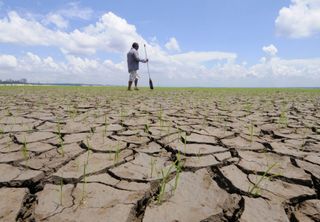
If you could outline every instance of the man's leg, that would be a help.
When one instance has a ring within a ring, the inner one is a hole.
[[[131,85],[132,87],[133,80],[135,76],[135,73],[132,71],[131,70],[129,77],[128,86],[128,90],[131,90]]]
[[[128,90],[131,90],[132,82],[133,81],[128,81]]]
[[[135,86],[135,90],[138,90],[137,86],[138,82],[138,78],[136,78],[134,82]]]

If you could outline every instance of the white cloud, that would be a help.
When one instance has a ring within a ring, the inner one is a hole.
[[[278,51],[276,47],[272,44],[268,45],[270,46],[263,46],[262,50],[268,55],[270,56],[274,56],[276,55]]]
[[[310,59],[296,59],[288,60],[282,59],[275,57],[270,60],[269,62],[265,63],[258,64],[251,67],[249,71],[258,76],[263,77],[269,77],[273,78],[282,77],[286,77],[288,81],[294,77],[302,77],[300,78],[305,81],[302,82],[308,82],[307,79],[314,86],[318,86],[314,80],[320,80],[320,58]]]
[[[316,34],[320,32],[320,0],[291,0],[291,5],[288,7],[284,7],[279,11],[279,15],[275,21],[276,29],[278,34],[286,36],[293,38],[298,38],[309,37]]]
[[[318,86],[314,84],[320,81],[320,58],[311,59],[289,60],[282,59],[276,56],[277,50],[275,46],[271,45],[262,48],[269,56],[261,59],[259,63],[251,66],[241,62],[237,63],[237,54],[232,52],[221,52],[217,51],[199,52],[194,51],[181,53],[177,52],[168,54],[155,40],[148,43],[137,31],[135,26],[111,12],[103,14],[96,23],[69,32],[51,29],[43,25],[35,19],[27,19],[12,11],[8,13],[8,16],[0,20],[0,42],[24,45],[57,47],[64,53],[65,59],[60,63],[50,56],[43,58],[30,51],[20,58],[8,55],[0,56],[0,67],[10,67],[10,69],[0,69],[0,79],[10,78],[15,79],[27,78],[31,82],[68,82],[97,83],[119,85],[124,85],[128,80],[128,76],[125,58],[126,52],[130,49],[132,42],[136,41],[141,44],[146,43],[150,62],[150,71],[155,85],[170,86],[273,86],[277,84],[284,84],[280,86]],[[94,55],[99,51],[123,55],[124,60],[116,63],[108,59],[104,60],[87,56]],[[142,63],[139,71],[142,77],[140,84],[147,84],[146,66]],[[142,47],[139,52],[144,55]],[[19,36],[15,33],[19,29]],[[296,81],[290,82],[294,77]]]
[[[46,28],[39,23],[35,21],[29,21],[21,18],[16,12],[12,11],[8,13],[8,17],[0,20],[0,42],[7,43],[15,43],[29,45],[50,45],[51,42],[54,42],[57,36],[55,32],[51,30]],[[19,34],[17,34],[17,30],[19,30]]]
[[[110,60],[103,61],[96,59],[83,58],[75,56],[67,55],[65,62],[57,62],[51,57],[42,58],[34,53],[29,52],[14,61],[15,57],[10,55],[0,56],[0,79],[8,79],[6,78],[17,79],[26,78],[28,82],[61,83],[67,82],[72,83],[93,83],[116,84],[120,84],[127,81],[128,76],[124,62],[115,63]],[[10,67],[10,70],[3,67]]]
[[[57,28],[61,29],[65,29],[68,28],[69,24],[69,19],[77,19],[88,20],[92,17],[93,11],[91,8],[80,7],[79,3],[75,2],[71,2],[73,3],[68,3],[65,7],[65,8],[48,13],[42,20],[42,23],[45,25],[54,24]],[[38,15],[30,14],[26,17],[29,18],[42,17],[44,16]]]
[[[67,59],[70,71],[71,70],[75,73],[85,73],[91,71],[95,71],[99,68],[99,64],[97,60],[85,58],[82,58],[74,56],[67,56]]]
[[[277,57],[273,57],[260,63],[250,66],[243,64],[238,64],[233,60],[228,60],[228,55],[220,61],[228,61],[224,63],[219,63],[209,68],[200,64],[209,57],[203,57],[204,60],[198,58],[197,62],[191,63],[182,59],[178,57],[167,56],[165,60],[157,57],[150,59],[150,72],[153,80],[156,86],[222,86],[226,87],[241,86],[301,86],[319,86],[320,78],[320,58],[310,59],[301,59],[287,60]],[[0,68],[4,64],[11,69],[0,69],[0,79],[5,79],[9,78],[16,79],[27,78],[29,82],[53,82],[92,83],[118,85],[125,85],[128,80],[128,75],[125,61],[115,63],[110,60],[91,59],[67,54],[65,62],[57,62],[51,57],[42,58],[35,54],[28,52],[21,58],[16,58],[10,55],[0,56]],[[145,64],[141,64],[139,72],[142,78],[139,83],[147,86],[147,72]]]
[[[128,24],[126,20],[121,18],[110,12],[103,15],[96,24],[87,26],[81,30],[76,29],[71,32],[67,32],[52,30],[44,26],[40,23],[34,20],[27,20],[19,16],[19,14],[13,11],[9,12],[7,17],[0,20],[0,42],[7,43],[15,43],[29,45],[55,46],[60,48],[62,52],[74,54],[93,54],[99,51],[124,53],[134,41],[144,42],[143,38],[137,34],[135,26]],[[19,35],[16,34],[16,30],[19,30]]]
[[[124,19],[111,12],[103,14],[97,22],[81,29],[82,30],[76,29],[71,32],[67,32],[52,30],[42,25],[38,22],[34,20],[27,20],[20,17],[16,12],[12,11],[8,13],[8,17],[0,20],[0,42],[7,43],[15,43],[29,45],[55,46],[61,49],[61,51],[67,54],[82,54],[87,55],[94,54],[98,51],[102,51],[112,53],[118,53],[125,54],[131,46],[132,42],[147,43],[148,51],[149,55],[159,60],[163,61],[167,59],[167,55],[158,44],[154,43],[148,44],[137,32],[135,26],[130,24]],[[223,52],[191,52],[171,57],[175,62],[183,62],[187,60],[191,62],[195,62],[226,59],[234,59],[237,55]],[[21,35],[16,35],[16,30],[20,30]]]
[[[118,16],[111,12],[108,12],[103,15],[95,25],[91,25],[84,28],[84,33],[92,37],[96,38],[97,42],[95,46],[97,48],[109,52],[115,52],[122,53],[126,52],[133,42],[145,43],[145,41],[136,31],[135,26],[130,24],[124,19]]]
[[[165,45],[166,49],[170,50],[171,51],[178,51],[178,52],[180,51],[180,47],[178,41],[175,39],[177,38],[171,37],[167,43]]]
[[[69,2],[65,8],[66,9],[61,9],[55,12],[58,14],[64,17],[69,18],[79,18],[85,20],[89,20],[94,12],[91,8],[84,7],[80,7],[79,3],[75,2],[71,2],[70,4]]]
[[[49,13],[46,17],[46,19],[44,21],[45,24],[49,24],[51,23],[55,25],[57,27],[61,29],[66,29],[68,26],[68,21],[64,19],[61,15],[52,13]]]
[[[264,63],[267,62],[267,58],[265,57],[261,57],[263,58],[260,58],[259,62],[260,60],[260,63]]]
[[[196,63],[196,64],[205,62],[209,61],[220,60],[224,60],[231,61],[235,60],[237,56],[235,53],[219,52],[218,51],[216,52],[210,51],[212,52],[191,52],[173,55],[170,57],[180,62],[185,63],[193,64]]]
[[[0,68],[13,68],[17,66],[17,60],[15,56],[9,55],[0,55]]]
[[[30,64],[34,65],[38,65],[42,63],[42,59],[37,55],[34,54],[30,52],[29,52],[25,55],[28,57],[26,57],[29,61]]]

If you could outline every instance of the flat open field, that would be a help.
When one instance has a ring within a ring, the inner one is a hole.
[[[0,87],[0,221],[112,221],[116,222],[135,221],[151,222],[226,221],[305,221],[320,221],[320,90],[292,89],[159,89],[152,91],[145,89],[128,92],[125,88],[109,87],[14,87]]]

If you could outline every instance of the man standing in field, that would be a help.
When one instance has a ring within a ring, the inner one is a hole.
[[[132,45],[132,47],[128,53],[127,52],[127,56],[128,72],[130,73],[128,85],[128,90],[131,90],[132,83],[134,82],[135,86],[134,90],[138,90],[137,86],[138,82],[139,74],[138,76],[137,70],[139,70],[139,62],[147,63],[148,61],[148,59],[140,59],[139,56],[138,51],[139,47],[138,43],[134,42]]]

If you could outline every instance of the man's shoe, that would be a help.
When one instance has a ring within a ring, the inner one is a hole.
[[[139,90],[136,86],[134,89],[135,90]]]

